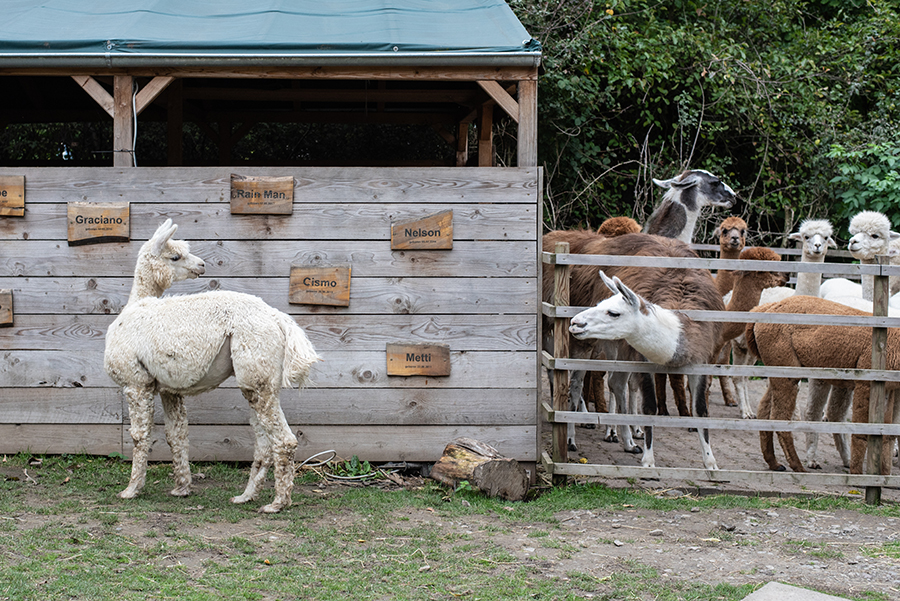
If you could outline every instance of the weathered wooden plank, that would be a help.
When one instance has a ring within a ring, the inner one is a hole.
[[[220,289],[242,292],[259,296],[273,307],[290,314],[345,313],[356,314],[453,314],[534,313],[537,280],[532,278],[353,278],[350,306],[346,308],[308,305],[291,305],[288,301],[289,279],[285,278],[203,278],[177,283],[169,292],[173,294],[188,294]],[[16,299],[17,314],[118,314],[125,305],[132,285],[132,278],[81,277],[77,278],[12,278],[0,277],[0,289],[11,289]]]
[[[0,423],[0,453],[11,454],[21,452],[29,452],[37,454],[57,454],[80,453],[105,456],[114,453],[122,453],[123,426],[110,424],[10,424]]]
[[[537,167],[472,168],[440,167],[417,169],[393,167],[247,167],[240,170],[244,176],[294,177],[295,208],[309,202],[338,205],[356,203],[377,204],[471,203],[538,204]],[[0,175],[24,175],[28,183],[28,201],[35,204],[77,201],[106,202],[126,200],[134,205],[144,203],[223,203],[227,213],[230,202],[230,178],[233,167],[144,167],[131,174],[128,169],[112,167],[86,168],[0,168]]]
[[[441,341],[450,344],[456,351],[532,351],[536,349],[537,329],[535,315],[382,315],[375,319],[368,315],[326,315],[304,316],[298,320],[319,352],[327,352],[333,350],[375,351],[384,349],[386,343],[402,339],[410,342],[423,343]],[[71,352],[102,352],[105,344],[105,332],[116,315],[38,315],[17,316],[15,325],[0,332],[0,350],[51,350]]]
[[[287,419],[292,423],[331,425],[350,423],[357,425],[532,425],[536,423],[535,391],[522,388],[492,389],[486,390],[428,388],[359,389],[352,394],[337,394],[330,388],[283,389],[280,394],[280,400]],[[0,423],[15,424],[61,424],[115,424],[128,423],[127,406],[120,391],[110,382],[111,388],[5,388],[0,399]],[[240,391],[234,388],[222,388],[184,399],[190,424],[248,424],[250,409]],[[158,396],[155,401],[155,422],[162,425],[164,417]]]
[[[406,251],[391,251],[383,241],[211,240],[191,242],[191,252],[206,261],[207,271],[203,279],[219,277],[287,277],[286,265],[322,265],[351,263],[355,276],[374,277],[451,277],[456,276],[479,277],[535,277],[537,272],[535,260],[536,243],[532,241],[457,241],[452,252]],[[133,272],[141,242],[114,245],[70,247],[57,241],[35,240],[3,240],[3,252],[0,256],[0,277],[46,277],[96,277],[129,275]]]
[[[451,376],[436,378],[425,376],[388,377],[386,371],[386,356],[384,350],[359,352],[345,351],[331,351],[313,368],[311,388],[470,388],[535,388],[538,375],[533,352],[451,352]],[[11,350],[0,355],[0,387],[104,388],[114,386],[103,368],[103,354],[101,350],[76,354],[54,351],[23,351]],[[222,386],[228,388],[236,386],[234,380],[229,378]]]
[[[123,395],[115,388],[42,388],[4,388],[0,400],[0,424],[122,424],[126,416]]]
[[[230,217],[228,204],[131,204],[131,233],[133,241],[142,241],[149,238],[161,222],[170,217],[180,226],[178,237],[185,240],[319,240],[331,242],[335,240],[390,240],[391,220],[415,218],[421,214],[421,206],[393,204],[328,204],[316,202],[296,203],[291,216],[259,215]],[[536,215],[539,209],[533,204],[465,204],[453,206],[455,219],[454,234],[455,242],[466,240],[511,240],[536,241],[539,226]],[[0,240],[64,240],[66,227],[66,205],[61,204],[32,205],[23,218],[0,220]]]
[[[474,438],[494,446],[506,456],[522,461],[536,461],[535,427],[467,426],[421,426],[395,427],[337,425],[333,426],[291,425],[300,442],[295,456],[299,461],[322,451],[335,450],[339,457],[348,459],[354,455],[365,461],[413,461],[430,462],[439,459],[447,443],[461,436]],[[189,429],[190,461],[252,461],[253,436],[250,426],[194,426]],[[169,461],[172,455],[165,441],[163,427],[153,428],[150,459],[154,461]],[[124,428],[122,442],[125,456],[130,457],[134,445]]]
[[[726,483],[732,481],[738,481],[744,483],[755,483],[762,486],[782,486],[786,484],[809,487],[830,486],[862,487],[869,486],[900,486],[900,476],[884,476],[805,472],[776,472],[770,471],[760,472],[741,470],[710,470],[691,468],[651,468],[592,464],[556,463],[547,464],[554,474],[578,476],[620,478],[653,479],[675,479],[699,482],[709,481]]]

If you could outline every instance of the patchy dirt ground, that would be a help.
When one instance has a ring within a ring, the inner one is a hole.
[[[874,545],[900,545],[900,519],[876,517],[857,511],[817,512],[792,509],[769,511],[734,509],[721,510],[714,515],[699,510],[666,514],[623,507],[622,511],[578,511],[560,517],[567,539],[579,550],[553,568],[563,574],[568,569],[581,569],[598,576],[621,561],[634,560],[653,567],[668,578],[697,580],[712,584],[766,583],[773,580],[848,597],[875,590],[889,599],[900,599],[900,560],[866,551]],[[781,496],[838,495],[862,499],[863,492],[840,487],[823,487],[817,491],[791,484],[762,490],[738,483],[700,486],[674,481],[641,481],[635,485],[662,495],[695,496],[720,493]],[[711,431],[711,444],[720,469],[765,470],[757,432]],[[654,450],[658,467],[702,467],[697,433],[668,429],[655,433]],[[640,455],[625,454],[620,443],[606,443],[601,429],[576,428],[577,453],[570,453],[570,461],[583,457],[590,463],[640,466]],[[846,473],[831,437],[820,437],[819,456],[825,472]],[[717,381],[711,391],[710,414],[715,417],[739,418],[739,409],[724,406]],[[520,557],[546,555],[525,537],[517,550]],[[884,503],[900,503],[900,490],[884,488],[881,495]],[[751,398],[760,399],[765,389],[765,381],[751,381]],[[794,435],[798,453],[804,458],[805,434]],[[802,412],[806,402],[806,385],[802,384],[798,403]],[[610,487],[630,486],[622,480],[605,480]],[[549,449],[549,426],[543,426],[544,447]],[[776,453],[780,461],[785,461],[776,441]],[[669,392],[670,412],[676,411]]]

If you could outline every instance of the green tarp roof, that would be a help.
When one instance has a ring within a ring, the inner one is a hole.
[[[223,62],[233,65],[298,64],[401,64],[538,66],[541,46],[533,40],[503,0],[4,0],[0,28],[0,64],[7,67],[26,66],[126,67],[130,66],[195,65]]]

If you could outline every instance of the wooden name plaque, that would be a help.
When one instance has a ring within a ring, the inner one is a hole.
[[[25,176],[0,176],[0,216],[24,216],[25,202]]]
[[[243,176],[231,174],[231,214],[292,214],[293,200],[294,180],[292,176],[280,177],[263,177]]]
[[[413,376],[417,375],[434,376],[450,376],[450,349],[448,344],[414,344],[388,343],[386,347],[387,363],[387,376]]]
[[[419,219],[393,223],[391,227],[391,250],[451,250],[453,243],[453,237],[452,210],[447,210]]]
[[[67,207],[68,219],[68,244],[72,246],[112,242],[126,242],[130,240],[130,203],[107,203],[69,202]]]
[[[0,290],[0,327],[12,326],[14,314],[13,311],[13,298],[11,290]]]
[[[336,306],[349,307],[351,270],[350,266],[316,267],[292,265],[290,273],[289,296],[289,303]]]

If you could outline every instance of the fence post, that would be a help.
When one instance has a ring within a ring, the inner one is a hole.
[[[554,263],[554,288],[552,301],[555,307],[569,306],[570,286],[570,266]],[[568,411],[569,381],[569,370],[553,369],[553,397],[552,401],[554,411]],[[552,427],[552,459],[554,463],[566,463],[568,459],[567,434],[567,424],[553,422]],[[553,338],[554,342],[554,358],[567,358],[569,353],[569,342],[568,319],[557,316],[554,320]],[[568,253],[570,248],[568,242],[557,242],[553,251],[558,254]],[[567,479],[566,475],[553,475],[553,485],[565,484]]]
[[[885,381],[872,381],[870,388],[869,411],[868,419],[869,423],[884,423],[886,404]],[[888,316],[888,310],[890,293],[889,288],[889,278],[879,274],[874,277],[873,316]],[[873,327],[872,340],[872,361],[871,370],[886,370],[885,352],[887,340],[887,328],[881,327]],[[883,437],[879,435],[868,435],[865,474],[881,474],[882,444]],[[881,503],[881,487],[866,487],[866,504],[877,505]],[[877,256],[878,264],[889,264],[889,259],[885,256]]]

